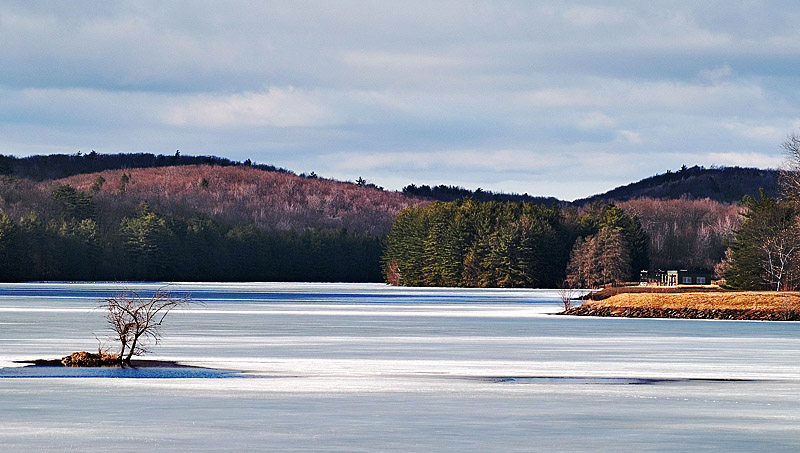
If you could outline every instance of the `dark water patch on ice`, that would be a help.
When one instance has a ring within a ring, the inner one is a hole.
[[[223,370],[209,368],[185,366],[148,366],[133,368],[109,367],[80,367],[44,366],[31,365],[29,366],[0,368],[0,378],[158,378],[162,379],[209,378],[221,378],[236,377],[240,375],[239,371]]]
[[[755,380],[743,379],[701,378],[652,378],[630,377],[588,377],[566,376],[498,376],[492,377],[473,378],[485,381],[495,383],[532,384],[559,384],[578,385],[582,384],[621,385],[651,385],[673,383],[722,383],[745,382],[755,382]]]

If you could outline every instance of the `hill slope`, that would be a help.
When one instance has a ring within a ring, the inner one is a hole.
[[[98,173],[76,175],[55,181],[54,184],[67,184],[85,192],[92,192],[92,186],[101,176],[105,181],[95,195],[99,202],[103,198],[114,198],[121,203],[134,203],[147,202],[153,209],[189,217],[194,212],[200,212],[226,224],[251,223],[264,230],[344,229],[351,232],[382,236],[387,233],[396,214],[404,208],[422,203],[420,199],[370,187],[318,178],[306,178],[283,172],[269,172],[245,166],[227,166],[189,165],[178,167],[162,167],[126,170],[109,170]],[[123,185],[123,174],[129,181]]]

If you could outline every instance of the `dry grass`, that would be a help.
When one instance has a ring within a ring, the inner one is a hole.
[[[630,286],[608,287],[590,293],[589,298],[593,300],[602,300],[619,294],[638,293],[690,293],[723,292],[731,292],[714,285],[690,286]]]
[[[678,293],[628,293],[618,294],[604,300],[590,302],[595,306],[639,308],[674,309],[686,308],[704,310],[714,309],[719,310],[731,309],[736,310],[756,310],[775,311],[800,310],[800,292],[764,292],[748,291],[746,292],[700,292]]]

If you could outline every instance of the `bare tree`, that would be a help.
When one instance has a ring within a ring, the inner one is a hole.
[[[173,297],[168,290],[162,288],[154,292],[150,299],[141,297],[136,292],[126,292],[107,299],[103,307],[107,309],[106,318],[116,336],[114,340],[119,341],[120,347],[118,356],[120,363],[130,365],[132,356],[146,353],[151,345],[158,344],[161,337],[160,328],[167,314],[172,310],[190,303],[191,299],[188,295],[181,297]]]
[[[572,300],[575,294],[575,290],[569,282],[570,281],[565,280],[562,284],[558,290],[558,293],[562,303],[565,311],[570,309],[572,305]]]
[[[765,271],[765,279],[773,286],[776,291],[786,290],[795,286],[792,277],[797,265],[798,254],[800,254],[800,227],[797,222],[793,220],[787,225],[771,226],[769,233],[764,235],[759,247],[762,252],[761,264]]]
[[[598,241],[596,236],[588,236],[586,237],[577,239],[570,256],[567,271],[567,281],[573,287],[595,288],[602,284],[598,263],[600,251],[598,247]]]
[[[782,145],[786,157],[785,166],[785,170],[781,172],[780,179],[781,188],[785,199],[796,202],[800,200],[800,136],[792,132],[787,138]]]
[[[595,235],[580,238],[576,241],[571,254],[567,270],[567,279],[572,287],[589,287],[594,288],[611,283],[615,285],[626,282],[630,278],[631,272],[631,262],[629,249],[624,239],[621,228],[614,228],[604,227]]]

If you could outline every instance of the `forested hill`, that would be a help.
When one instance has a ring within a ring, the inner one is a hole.
[[[663,199],[692,199],[697,200],[707,198],[718,202],[737,203],[746,195],[758,198],[760,189],[764,190],[768,196],[775,197],[778,193],[778,170],[734,167],[705,168],[697,166],[689,168],[684,166],[681,170],[657,175],[617,188],[605,193],[574,201],[573,204],[578,205],[590,204],[596,201],[615,202],[644,198]]]
[[[221,166],[246,166],[265,171],[292,173],[287,170],[270,165],[254,164],[249,160],[242,162],[233,161],[226,158],[211,156],[182,156],[178,150],[174,155],[156,155],[148,153],[108,154],[102,154],[92,151],[89,153],[38,155],[19,158],[14,156],[0,155],[0,175],[7,175],[37,181],[50,180],[64,178],[74,175],[98,172],[108,170],[176,166],[195,165],[199,164]]]
[[[37,181],[0,175],[0,281],[74,280],[221,281],[380,281],[381,242],[398,211],[425,201],[369,186],[257,169],[248,166],[191,165],[104,171],[56,180]]]

